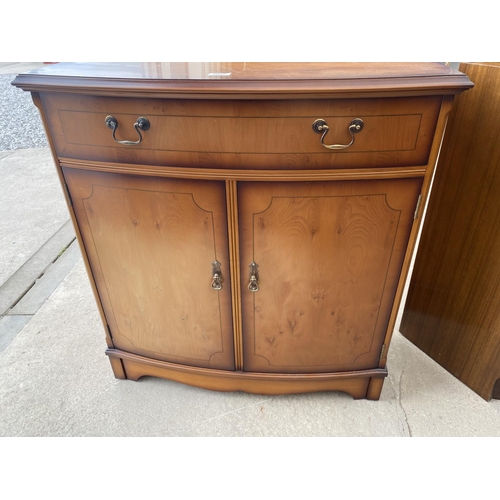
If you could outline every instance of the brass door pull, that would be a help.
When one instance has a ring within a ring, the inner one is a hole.
[[[259,280],[258,265],[254,262],[252,262],[249,267],[250,267],[250,274],[248,288],[251,292],[255,292],[259,291]]]
[[[220,290],[222,289],[222,285],[223,279],[221,269],[221,263],[216,260],[212,264],[212,281],[211,285],[212,289],[216,290]]]
[[[349,147],[353,144],[355,139],[355,135],[363,130],[364,124],[363,119],[357,118],[352,120],[350,124],[348,129],[351,135],[351,143],[344,145],[337,145],[339,144],[328,145],[324,143],[324,139],[329,130],[327,123],[322,119],[318,119],[313,122],[312,126],[313,130],[317,133],[322,134],[320,141],[322,146],[328,149],[335,150],[340,150],[345,149]]]
[[[118,120],[114,116],[108,115],[105,119],[105,125],[113,131],[112,138],[117,142],[124,145],[136,145],[141,143],[143,138],[140,130],[147,131],[150,127],[150,123],[148,119],[144,117],[139,117],[134,124],[134,127],[137,132],[140,138],[136,141],[120,140],[116,139],[115,134],[118,127]]]

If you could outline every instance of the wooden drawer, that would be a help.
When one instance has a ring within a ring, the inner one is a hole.
[[[141,99],[66,95],[68,94],[42,94],[42,100],[58,157],[110,162],[214,168],[293,169],[357,168],[426,165],[441,104],[441,96],[373,99],[311,100],[249,100],[245,101]],[[324,148],[320,142],[321,136],[313,131],[312,124],[318,118],[324,118],[330,129],[325,138],[325,144],[349,144],[351,137],[347,127],[355,117],[364,120],[364,129],[355,136],[355,143],[347,149],[335,151]],[[134,141],[139,137],[133,126],[139,116],[147,117],[150,122],[150,129],[144,132],[142,143],[135,145],[121,145],[112,138],[112,131],[104,124],[107,115],[113,115],[118,122],[115,139]]]

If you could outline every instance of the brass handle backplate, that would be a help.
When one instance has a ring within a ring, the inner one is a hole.
[[[118,127],[118,120],[114,116],[108,115],[105,119],[106,126],[112,130],[112,138],[120,144],[127,145],[136,145],[141,143],[143,138],[141,132],[141,131],[147,131],[150,127],[150,123],[148,119],[144,117],[139,117],[134,124],[134,127],[137,132],[140,138],[136,141],[120,140],[116,139],[115,134]]]
[[[222,289],[222,285],[223,279],[221,269],[221,263],[216,260],[212,264],[212,281],[211,285],[212,289],[216,290],[220,290]]]
[[[363,130],[364,124],[363,119],[357,118],[352,120],[348,128],[351,135],[351,143],[344,145],[340,145],[336,144],[330,145],[325,144],[324,141],[325,137],[329,130],[329,128],[325,120],[321,119],[318,119],[313,122],[312,127],[315,133],[322,134],[320,141],[322,146],[328,149],[335,150],[340,150],[345,149],[349,147],[353,144],[355,139],[355,135]]]
[[[252,262],[249,267],[250,267],[250,272],[248,288],[251,292],[255,292],[259,291],[259,278],[258,265],[254,262]]]

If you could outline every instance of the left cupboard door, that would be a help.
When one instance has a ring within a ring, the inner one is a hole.
[[[185,365],[235,370],[233,340],[225,184],[218,181],[184,180],[87,171],[70,168],[62,168],[72,200],[74,210],[115,348],[151,358]],[[214,273],[222,278],[221,289],[213,279]]]

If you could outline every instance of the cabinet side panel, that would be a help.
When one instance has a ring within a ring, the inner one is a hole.
[[[78,220],[115,346],[126,351],[157,359],[199,366],[234,369],[230,300],[230,283],[224,186],[222,182],[189,181],[150,178],[63,169],[70,190]],[[224,279],[222,291],[212,289],[212,262],[220,261]]]

